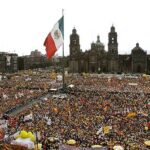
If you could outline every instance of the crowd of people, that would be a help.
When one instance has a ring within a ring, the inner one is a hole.
[[[50,74],[46,72],[44,74],[40,75],[41,71],[36,72],[34,71],[28,70],[30,71],[21,72],[17,74],[6,75],[5,78],[7,79],[2,80],[0,83],[0,96],[1,100],[0,111],[1,114],[5,113],[6,111],[10,111],[10,113],[12,109],[17,107],[19,106],[23,106],[28,103],[31,100],[41,96],[48,91],[49,88],[51,88],[51,84],[52,80],[49,79]]]
[[[135,148],[141,150],[146,150],[147,148],[143,141],[150,140],[150,122],[149,118],[150,92],[150,78],[147,76],[135,76],[96,74],[83,74],[65,75],[65,81],[66,85],[74,84],[74,87],[65,89],[67,95],[63,98],[57,97],[52,93],[39,101],[35,100],[47,93],[48,94],[50,88],[58,88],[60,85],[60,81],[57,82],[56,78],[56,74],[45,71],[30,71],[16,75],[12,75],[10,79],[0,81],[0,95],[1,99],[0,104],[0,110],[1,118],[13,107],[15,108],[19,105],[25,106],[25,108],[17,112],[14,116],[12,111],[8,114],[8,118],[14,118],[15,121],[8,126],[5,134],[10,134],[9,138],[8,138],[3,141],[9,143],[12,139],[15,132],[23,130],[36,133],[36,141],[42,144],[43,150],[55,149],[59,149],[60,145],[65,145],[69,139],[74,139],[76,142],[75,147],[82,148],[91,148],[92,145],[102,145],[103,147],[111,149],[115,145],[120,145],[126,149]],[[32,119],[25,121],[24,119],[27,114],[32,114]],[[30,102],[32,98],[35,99],[33,103],[26,108],[26,104]],[[56,95],[62,94],[58,91],[54,94]]]

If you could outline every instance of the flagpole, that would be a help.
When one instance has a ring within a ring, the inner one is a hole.
[[[62,62],[63,76],[63,93],[65,89],[65,75],[64,62],[64,43],[63,41],[62,52]],[[62,9],[62,17],[64,17],[64,9]],[[64,37],[65,37],[65,36],[64,35]],[[64,40],[64,39],[63,38],[63,40]]]

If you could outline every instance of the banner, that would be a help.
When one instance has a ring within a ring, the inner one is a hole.
[[[7,55],[6,58],[7,67],[8,66],[10,66],[11,62],[11,56]]]
[[[33,119],[33,114],[31,112],[30,114],[25,116],[24,119],[24,121],[28,121]]]

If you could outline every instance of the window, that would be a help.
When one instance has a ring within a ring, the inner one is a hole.
[[[112,43],[114,43],[114,37],[112,37]]]

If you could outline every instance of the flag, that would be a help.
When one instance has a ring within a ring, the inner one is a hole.
[[[64,41],[64,16],[61,16],[63,17],[59,20],[58,21],[54,26],[50,33],[48,35],[45,40],[44,45],[46,48],[47,58],[50,59],[60,47],[62,45]]]

